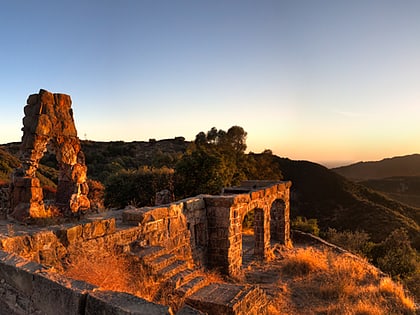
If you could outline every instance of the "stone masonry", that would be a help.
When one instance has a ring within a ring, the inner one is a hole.
[[[197,309],[192,314],[267,314],[267,296],[259,287],[229,283],[213,284],[205,281],[200,271],[204,268],[215,269],[234,278],[241,274],[243,261],[242,236],[242,225],[245,217],[250,211],[255,211],[253,255],[258,259],[267,259],[272,241],[291,247],[289,220],[289,192],[291,183],[283,181],[246,181],[239,187],[225,188],[223,195],[201,195],[153,207],[136,208],[132,207],[119,211],[113,211],[85,217],[82,221],[32,230],[24,225],[11,225],[6,222],[0,223],[0,308],[10,309],[11,314],[35,314],[39,310],[43,314],[90,314],[88,309],[102,308],[104,313],[133,314],[150,314],[150,307],[158,314],[173,314],[170,308],[161,305],[151,304],[127,294],[112,292],[97,292],[94,286],[87,283],[66,279],[57,272],[52,279],[50,274],[38,269],[51,268],[57,271],[65,269],[66,262],[76,260],[80,253],[110,252],[129,257],[134,268],[141,265],[156,279],[172,290],[172,294],[182,297],[185,302],[179,314],[191,314],[191,309]],[[123,311],[131,308],[130,303],[137,305],[138,311]],[[35,266],[36,270],[21,270],[23,266]],[[20,277],[11,277],[7,275],[13,272]],[[43,296],[52,297],[47,300],[39,298]],[[23,265],[21,258],[27,260]]]
[[[21,168],[15,170],[11,183],[11,215],[17,219],[23,221],[30,218],[40,218],[50,216],[44,204],[42,188],[36,174],[40,161],[47,149],[47,145],[51,145],[51,149],[55,152],[59,167],[59,175],[56,199],[56,206],[60,213],[66,215],[89,209],[90,205],[87,195],[88,191],[85,160],[75,126],[71,107],[72,103],[70,96],[65,94],[54,94],[41,89],[38,94],[30,95],[24,110],[25,116],[23,120],[23,134],[21,148]]]

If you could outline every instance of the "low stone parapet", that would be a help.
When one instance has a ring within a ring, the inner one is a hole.
[[[41,265],[24,259],[18,256],[0,250],[0,314],[14,314],[75,315],[111,314],[130,315],[172,315],[173,313],[170,307],[150,302],[138,297],[125,293],[110,291],[101,291],[95,286],[85,282],[72,279],[47,269]]]

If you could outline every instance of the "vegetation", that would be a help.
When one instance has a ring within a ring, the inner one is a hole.
[[[375,268],[364,262],[342,254],[336,254],[328,250],[322,250],[311,247],[293,250],[286,252],[284,260],[280,261],[282,276],[278,282],[282,289],[277,294],[274,302],[271,307],[272,314],[389,314],[415,314],[415,307],[413,299],[406,294],[402,286],[394,282],[390,278],[381,276]]]
[[[245,179],[286,179],[292,181],[291,196],[291,212],[294,227],[316,234],[319,229],[321,235],[340,245],[368,258],[395,277],[399,277],[407,283],[419,283],[419,272],[412,262],[419,259],[412,254],[420,252],[420,209],[400,203],[365,186],[352,182],[320,165],[306,161],[296,161],[276,156],[269,150],[259,153],[245,153],[247,133],[240,126],[233,126],[227,132],[213,128],[207,132],[199,132],[193,142],[188,142],[182,137],[157,141],[152,139],[147,142],[104,142],[82,141],[88,167],[88,176],[95,181],[90,185],[99,199],[101,195],[105,196],[106,206],[120,208],[132,203],[137,206],[153,205],[156,192],[167,188],[178,198],[205,193],[219,193],[222,187],[236,185]],[[19,165],[18,157],[19,142],[0,146],[0,184],[6,185],[10,178],[11,171]],[[57,179],[56,160],[53,154],[47,152],[42,160],[38,174],[46,196],[53,196]],[[392,243],[390,238],[395,230],[401,243]],[[392,246],[403,246],[404,250],[391,253]],[[410,183],[409,190],[416,187],[414,179]],[[394,262],[399,259],[405,263],[403,267]],[[418,156],[407,157],[413,162]],[[390,159],[394,166],[396,159]]]
[[[415,314],[415,307],[413,299],[406,293],[401,285],[384,276],[375,268],[367,262],[345,254],[338,254],[326,249],[320,249],[316,247],[306,247],[279,251],[275,252],[273,259],[267,268],[275,268],[276,272],[280,274],[278,278],[274,277],[269,278],[274,284],[268,288],[266,278],[265,284],[270,293],[274,298],[270,299],[269,314],[383,314]],[[65,267],[64,274],[74,279],[82,280],[97,285],[100,289],[126,292],[154,302],[170,305],[174,310],[178,309],[183,302],[166,284],[150,274],[139,262],[135,263],[130,256],[118,255],[109,252],[83,251]],[[208,283],[225,282],[219,275],[210,272],[200,274],[206,278]],[[258,268],[254,265],[247,268],[247,273],[258,272]],[[247,277],[241,280],[235,280],[241,284],[247,282]]]
[[[73,257],[73,260],[65,266],[63,274],[73,279],[81,280],[96,285],[102,290],[108,290],[129,293],[149,301],[171,306],[172,310],[178,310],[183,303],[183,299],[178,295],[173,292],[173,288],[150,273],[138,260],[134,260],[130,255],[117,255],[114,253],[103,251],[89,251],[83,250],[78,255]],[[221,276],[214,272],[200,272],[197,274],[205,278],[206,283],[214,283],[223,282]]]
[[[246,147],[246,138],[247,134],[242,127],[234,126],[227,131],[219,130],[214,127],[206,133],[201,132],[196,136],[195,140],[190,146],[186,153],[177,164],[175,170],[175,194],[179,197],[191,196],[201,194],[218,194],[223,187],[227,187],[239,185],[241,181],[248,179],[282,179],[281,171],[273,162],[272,152],[268,150],[258,156],[254,154],[248,155],[245,154]]]
[[[376,244],[370,241],[369,235],[362,231],[351,232],[351,231],[338,232],[334,229],[330,229],[322,236],[332,243],[340,246],[352,252],[368,259],[383,271],[396,280],[401,280],[410,290],[414,296],[420,298],[420,256],[418,252],[412,248],[410,240],[406,230],[401,228],[394,231],[383,241]]]
[[[386,178],[376,179],[372,179],[361,181],[360,183],[369,188],[382,193],[388,197],[395,200],[413,207],[420,207],[420,176],[399,176],[397,177]]]
[[[129,204],[139,207],[153,205],[155,201],[156,192],[166,189],[173,191],[173,170],[165,167],[159,168],[155,168],[144,166],[136,170],[123,170],[111,175],[107,180],[105,186],[105,205],[112,207],[116,207],[123,208]]]
[[[310,233],[316,236],[320,235],[319,234],[319,228],[316,219],[307,219],[304,217],[299,216],[292,220],[291,225],[292,229],[295,229],[303,232]]]

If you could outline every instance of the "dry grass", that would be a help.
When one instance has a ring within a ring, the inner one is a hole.
[[[282,277],[278,284],[280,288],[270,308],[270,314],[338,314],[351,315],[408,314],[416,314],[415,305],[413,299],[407,295],[402,286],[388,278],[381,276],[377,270],[366,262],[350,255],[336,254],[327,250],[322,251],[313,248],[295,249],[287,252],[284,259],[280,261],[282,268]]]
[[[97,253],[89,255],[83,254],[78,256],[76,260],[72,261],[67,267],[64,272],[65,275],[73,279],[82,280],[95,285],[104,290],[109,290],[129,293],[150,301],[154,300],[155,297],[160,288],[159,284],[155,282],[141,266],[140,264],[133,264],[127,256],[119,256],[106,253]]]
[[[293,255],[288,256],[284,263],[283,270],[284,273],[294,277],[299,277],[303,276],[320,271],[325,271],[328,267],[327,260],[325,256],[321,252],[310,249],[306,250],[301,249],[296,251]]]
[[[74,279],[81,280],[96,285],[102,290],[109,290],[129,293],[144,299],[154,302],[170,306],[175,311],[181,307],[185,299],[175,293],[173,285],[159,281],[146,270],[138,260],[134,259],[127,255],[116,255],[111,253],[99,252],[84,252],[76,256],[65,268],[64,275]],[[205,278],[205,284],[216,283],[221,283],[225,281],[218,272],[210,272],[202,270],[197,272],[197,276],[201,276]]]

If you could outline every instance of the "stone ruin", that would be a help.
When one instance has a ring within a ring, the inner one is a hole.
[[[15,225],[12,229],[9,224],[0,222],[0,309],[11,310],[8,314],[127,314],[156,314],[199,315],[206,314],[267,315],[268,296],[261,287],[244,283],[207,283],[200,270],[216,270],[233,278],[240,278],[247,264],[243,226],[245,216],[253,211],[255,219],[253,224],[254,234],[252,253],[253,259],[264,261],[270,259],[270,250],[279,244],[291,246],[289,218],[289,204],[291,181],[246,181],[239,187],[226,188],[222,195],[201,195],[152,207],[137,208],[133,207],[84,217],[81,221],[38,229],[29,230],[23,225]],[[171,291],[168,297],[179,296],[184,301],[180,309],[172,310],[169,304],[156,304],[126,293],[98,290],[97,286],[81,281],[72,279],[58,273],[49,273],[48,269],[63,270],[66,261],[76,261],[82,251],[97,255],[106,252],[125,257],[130,260],[130,269],[135,270],[140,266]]]
[[[142,267],[173,293],[168,294],[182,298],[183,304],[176,314],[216,314],[253,315],[268,314],[268,301],[264,290],[257,286],[247,284],[206,282],[201,272],[205,268],[216,270],[233,278],[240,278],[243,270],[249,245],[244,237],[243,226],[247,214],[254,213],[252,255],[256,259],[265,260],[269,258],[273,243],[291,247],[289,212],[289,204],[291,181],[245,181],[238,187],[225,188],[221,195],[201,195],[176,201],[168,190],[156,194],[156,206],[139,208],[129,207],[123,210],[87,216],[81,221],[51,226],[47,229],[0,222],[0,314],[4,309],[9,314],[165,314],[174,315],[171,306],[153,303],[127,293],[101,290],[95,285],[72,279],[54,271],[64,270],[67,262],[75,261],[81,253],[99,254],[106,252],[129,258],[130,267]],[[29,96],[25,112],[21,153],[22,166],[13,173],[10,190],[11,216],[22,221],[32,218],[43,218],[51,215],[51,210],[44,203],[43,192],[36,174],[41,159],[49,144],[54,151],[59,165],[59,177],[55,205],[61,215],[67,216],[86,210],[90,207],[86,174],[87,170],[74,123],[70,96],[41,90],[38,94]]]
[[[54,94],[41,89],[38,94],[30,95],[24,108],[25,117],[23,119],[23,133],[20,156],[21,168],[15,170],[13,174],[10,187],[11,215],[15,218],[22,221],[32,218],[44,218],[52,215],[51,210],[45,206],[43,198],[43,191],[36,174],[40,161],[47,149],[47,145],[55,152],[59,167],[59,174],[55,205],[55,211],[60,215],[68,216],[90,208],[90,203],[88,198],[87,171],[85,160],[75,126],[73,112],[71,108],[72,102],[70,96],[65,94]]]

